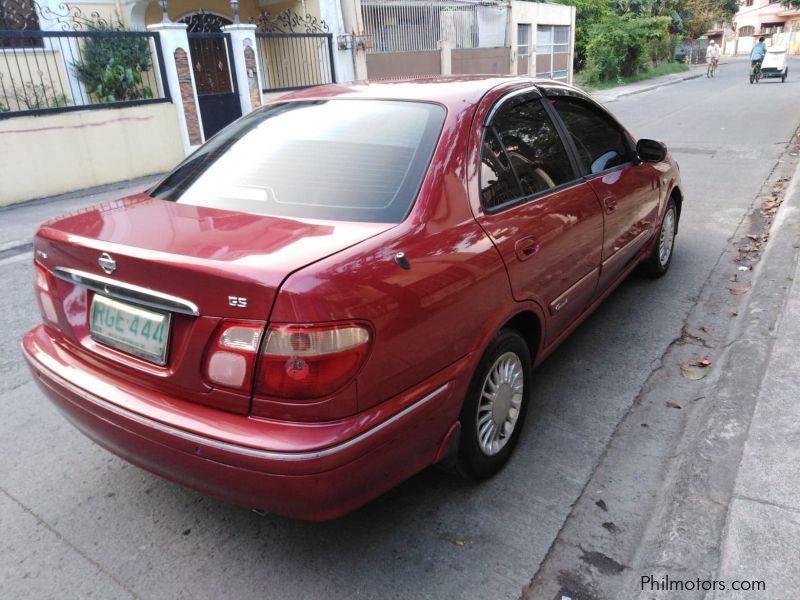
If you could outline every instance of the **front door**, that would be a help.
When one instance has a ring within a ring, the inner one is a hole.
[[[600,283],[601,290],[614,282],[653,235],[657,226],[660,188],[658,173],[652,164],[636,162],[631,141],[625,131],[603,110],[580,98],[572,96],[556,96],[550,101],[563,121],[575,147],[581,169],[588,183],[601,202],[605,215],[605,226]]]
[[[221,31],[221,26],[227,24],[225,18],[207,13],[196,13],[181,20],[187,23],[191,62],[196,86],[204,136],[207,140],[242,114],[234,68],[231,39],[230,35]]]

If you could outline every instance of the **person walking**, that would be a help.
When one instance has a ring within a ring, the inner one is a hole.
[[[713,77],[715,73],[718,64],[720,53],[720,48],[713,39],[708,44],[706,51],[706,59],[708,63],[707,73],[707,77]]]

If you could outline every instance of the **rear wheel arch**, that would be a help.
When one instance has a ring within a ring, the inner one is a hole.
[[[539,353],[543,330],[539,317],[532,311],[527,310],[517,314],[502,325],[499,329],[512,329],[518,332],[524,339],[531,355],[532,362],[536,363],[536,358]]]

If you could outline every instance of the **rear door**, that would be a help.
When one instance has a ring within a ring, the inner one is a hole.
[[[562,121],[574,147],[581,173],[601,202],[605,218],[605,236],[603,247],[599,291],[612,284],[631,262],[655,232],[658,219],[659,193],[659,176],[653,164],[637,162],[632,140],[625,130],[604,110],[592,102],[577,95],[559,94],[550,97],[549,102]]]
[[[546,344],[552,340],[585,309],[593,296],[597,285],[603,238],[603,217],[601,207],[591,188],[577,173],[561,137],[537,92],[510,94],[493,109],[483,135],[480,163],[480,211],[478,221],[499,250],[506,264],[514,297],[518,300],[534,300],[547,311]]]

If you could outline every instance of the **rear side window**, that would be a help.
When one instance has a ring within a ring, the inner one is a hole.
[[[530,196],[574,180],[575,176],[569,157],[561,138],[539,99],[535,98],[503,106],[493,120],[486,133],[482,150],[481,181],[483,207],[492,208],[518,198]]]
[[[553,104],[564,123],[575,145],[583,174],[595,174],[626,163],[632,159],[624,132],[599,110],[578,99],[567,97],[554,99]]]
[[[399,223],[408,212],[418,192],[442,127],[445,111],[441,106],[416,102],[357,100],[331,100],[284,103],[255,112],[215,137],[172,172],[152,193],[154,197],[193,205],[284,217],[366,222]]]
[[[488,130],[486,135],[482,151],[481,170],[481,196],[484,207],[491,208],[510,202],[522,196],[516,177],[511,168],[509,160],[506,154],[493,130]]]

